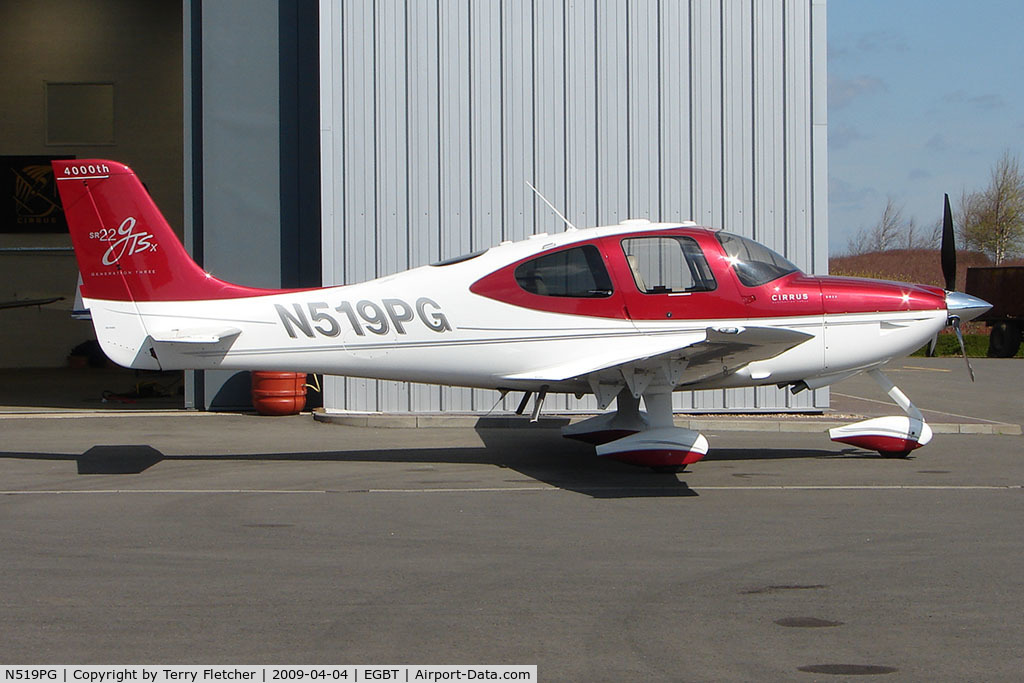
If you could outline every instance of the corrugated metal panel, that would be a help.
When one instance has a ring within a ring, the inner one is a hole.
[[[466,134],[470,129],[471,95],[471,32],[470,17],[471,1],[438,2],[440,21],[438,40],[440,56],[440,85],[441,213],[440,217],[441,257],[446,258],[470,252],[472,235],[471,198],[471,135]],[[472,409],[471,391],[463,388],[443,387],[440,391],[441,410],[459,411]]]
[[[439,16],[434,5],[421,2],[408,3],[406,45],[408,117],[404,122],[408,151],[407,181],[408,185],[408,256],[410,265],[435,262],[441,258],[441,137],[439,68],[440,63],[438,38]],[[435,412],[441,410],[441,395],[436,387],[412,384],[409,393],[410,410],[417,412]]]
[[[692,200],[693,190],[691,179],[691,135],[690,130],[691,86],[690,15],[688,5],[682,2],[667,2],[662,4],[659,13],[659,78],[661,147],[659,151],[660,161],[660,215],[662,220],[669,221],[691,220],[694,216]]]
[[[629,94],[627,13],[625,0],[597,0],[597,26],[588,27],[587,34],[596,35],[596,61],[597,167],[590,170],[597,173],[597,224],[614,224],[629,218],[628,194],[629,188],[629,150],[630,134],[628,114]]]
[[[805,0],[787,0],[783,6],[784,22],[785,99],[783,109],[785,121],[785,176],[786,194],[784,227],[785,243],[784,254],[794,262],[808,269],[813,264],[811,219],[812,213],[810,96],[810,4]],[[795,408],[813,407],[814,393],[804,392],[796,395],[787,394],[788,407]]]
[[[632,2],[626,8],[625,24],[627,35],[622,47],[628,47],[625,92],[627,107],[627,130],[622,140],[627,144],[628,164],[626,181],[628,194],[628,217],[661,220],[661,195],[660,159],[664,149],[661,143],[660,119],[662,112],[659,83],[660,69],[660,35],[658,23],[659,2]]]
[[[825,142],[825,0],[643,0],[576,0],[403,2],[399,0],[321,0],[325,282],[355,282],[534,233],[561,231],[561,221],[525,187],[529,179],[580,227],[615,222],[631,217],[696,221],[757,238],[807,268],[824,269],[827,252]],[[498,398],[495,392],[331,379],[325,399],[328,407],[388,411],[489,410]],[[827,392],[791,397],[771,387],[754,390],[705,391],[676,396],[676,407],[712,410],[827,405]],[[594,409],[594,400],[554,397],[547,405],[554,409]]]
[[[752,236],[754,232],[754,170],[755,166],[753,112],[753,8],[751,2],[727,2],[722,4],[722,106],[723,110],[722,167],[723,174],[722,185],[723,210],[722,227],[734,233]],[[756,388],[743,388],[726,390],[724,400],[725,406],[756,405]],[[776,393],[775,389],[768,389],[768,393]]]

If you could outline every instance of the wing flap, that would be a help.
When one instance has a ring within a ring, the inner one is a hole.
[[[593,354],[547,367],[505,376],[504,379],[514,380],[558,382],[583,377],[592,373],[615,368],[633,362],[639,362],[681,349],[702,341],[705,336],[703,332],[695,332],[687,339],[681,340],[679,336],[674,335],[670,338],[658,338],[654,337],[636,340],[630,339],[629,347],[622,349],[616,344],[609,344],[609,348],[599,354]]]
[[[771,359],[813,338],[812,334],[785,328],[753,327],[737,327],[733,328],[708,328],[706,341],[680,351],[678,360],[687,360],[687,365],[682,384],[697,382],[711,377],[731,374],[753,362]]]
[[[630,373],[660,370],[673,386],[697,382],[711,377],[730,374],[753,362],[772,358],[810,339],[814,335],[785,328],[753,327],[731,327],[727,328],[710,328],[692,335],[674,335],[669,338],[643,338],[631,344],[628,351],[611,350],[598,356],[592,355],[545,368],[504,377],[509,381],[530,381],[540,383],[555,383],[573,380],[599,382],[628,370]]]

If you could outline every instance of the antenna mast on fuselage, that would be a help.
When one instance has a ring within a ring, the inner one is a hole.
[[[575,231],[577,230],[576,226],[571,223],[543,194],[528,181],[525,181],[528,187],[553,211],[567,226],[567,231]]]

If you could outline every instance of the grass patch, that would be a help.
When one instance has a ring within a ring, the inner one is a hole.
[[[975,358],[982,358],[987,357],[988,343],[988,334],[964,334],[964,344],[968,357]],[[942,357],[953,356],[960,356],[960,348],[954,333],[944,333],[939,335],[936,350],[936,356]],[[917,357],[926,356],[928,346],[927,344],[915,352],[910,356]],[[1024,358],[1024,344],[1014,357]]]

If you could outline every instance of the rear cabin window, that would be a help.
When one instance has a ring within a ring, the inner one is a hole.
[[[585,245],[537,257],[518,266],[513,273],[520,288],[530,293],[545,296],[585,298],[604,298],[612,295],[613,287],[599,250],[594,245]]]
[[[638,290],[646,294],[682,293],[715,290],[717,285],[704,254],[695,240],[689,237],[679,236],[667,236],[622,239],[621,244]]]

